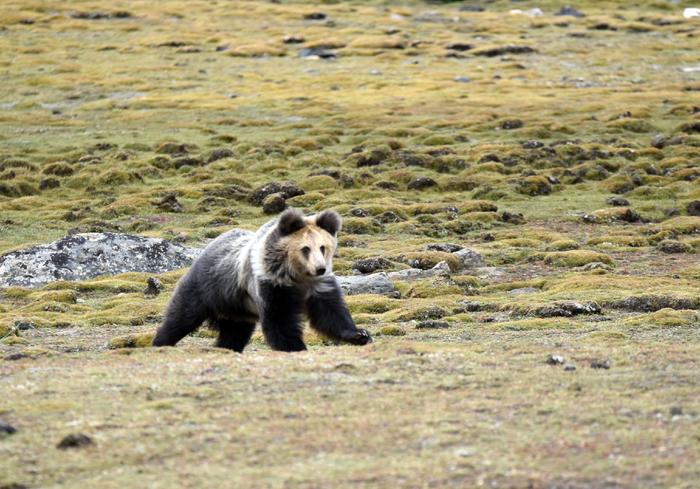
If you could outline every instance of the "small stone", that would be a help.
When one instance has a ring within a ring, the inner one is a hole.
[[[305,194],[304,190],[297,185],[291,182],[270,182],[255,189],[249,194],[249,201],[255,205],[262,205],[266,197],[272,194],[279,193],[286,199]]]
[[[26,320],[19,319],[14,321],[13,325],[18,330],[22,331],[27,330],[36,329],[36,324],[30,321]]]
[[[686,207],[686,212],[687,210],[688,215],[695,216],[700,216],[700,200],[695,200],[690,202],[689,202]]]
[[[326,49],[320,48],[303,48],[298,51],[298,57],[302,58],[319,59],[333,59],[337,57],[335,53]]]
[[[510,120],[506,120],[501,123],[500,127],[505,130],[509,130],[521,128],[524,125],[522,121],[518,119],[514,119]]]
[[[144,294],[148,296],[156,296],[160,294],[164,289],[164,287],[161,281],[154,277],[149,277],[147,280],[147,286],[145,290],[144,289]]]
[[[464,247],[456,244],[448,243],[435,243],[427,245],[426,250],[431,251],[437,251],[450,253],[454,253],[463,249]]]
[[[449,323],[445,321],[429,320],[424,320],[416,324],[416,329],[442,329],[451,327]]]
[[[662,240],[657,246],[658,249],[663,252],[668,254],[685,253],[691,251],[691,247],[688,245],[679,241],[673,240]]]
[[[297,44],[305,42],[305,38],[301,36],[289,35],[291,36],[285,36],[283,39],[283,43],[288,44]]]
[[[590,362],[590,367],[594,369],[610,369],[610,361],[608,360],[594,360]]]
[[[564,371],[572,371],[576,370],[576,366],[572,364],[566,364],[564,367]]]
[[[371,257],[373,258],[368,258],[357,260],[352,263],[352,269],[356,270],[363,274],[372,273],[377,271],[386,269],[393,268],[393,263],[389,260],[385,258],[381,257]]]
[[[563,7],[553,15],[558,16],[572,16],[577,18],[581,18],[585,17],[585,14],[572,7],[568,5]]]
[[[212,151],[207,160],[207,163],[209,163],[225,158],[233,156],[234,154],[232,150],[225,148],[219,148]]]
[[[650,144],[653,148],[661,149],[665,147],[668,141],[668,137],[665,136],[660,134],[657,134],[652,140]]]
[[[473,45],[468,43],[461,42],[457,42],[455,43],[447,44],[446,49],[462,52],[470,50],[473,48]]]
[[[170,192],[161,199],[154,204],[157,207],[163,210],[170,212],[179,213],[183,211],[183,207],[177,199],[175,192]]]
[[[262,209],[265,214],[276,214],[282,211],[287,207],[286,203],[286,199],[282,193],[276,193],[266,196],[263,202]]]
[[[503,211],[499,219],[503,222],[515,224],[521,224],[525,222],[524,215],[521,213],[512,213],[508,211]]]
[[[566,362],[565,361],[564,357],[560,356],[561,355],[550,354],[547,358],[545,362],[549,365],[562,365]]]
[[[408,189],[417,190],[421,190],[432,187],[438,184],[432,178],[423,176],[418,176],[411,179],[407,186]]]
[[[456,82],[463,83],[467,83],[471,82],[471,79],[470,78],[466,76],[460,75],[461,76],[456,76],[453,80]]]
[[[629,201],[626,199],[622,197],[616,196],[614,196],[607,199],[606,202],[609,205],[619,207],[625,207],[630,205]]]
[[[454,252],[454,255],[460,259],[461,265],[463,269],[467,269],[480,268],[487,266],[482,257],[479,253],[475,251],[470,249],[465,248]]]
[[[383,224],[401,222],[403,219],[395,213],[391,211],[386,211],[375,218],[376,220]]]
[[[355,208],[350,210],[350,214],[355,217],[366,217],[369,215],[367,211],[361,208]]]
[[[540,141],[534,140],[529,140],[524,142],[520,145],[525,149],[535,149],[540,148],[544,146],[544,143]]]
[[[45,178],[41,179],[39,186],[40,190],[46,190],[56,188],[60,186],[60,182],[57,179],[49,177],[50,178]]]
[[[509,290],[506,294],[513,295],[518,295],[536,293],[540,292],[540,289],[532,287],[525,287],[521,288],[518,288]]]
[[[678,406],[672,406],[669,411],[671,416],[679,416],[683,415],[683,411],[682,407]]]
[[[78,448],[95,444],[92,439],[86,435],[81,433],[77,434],[72,434],[68,435],[64,438],[57,444],[57,448],[61,449]]]
[[[325,13],[321,12],[311,12],[313,13],[305,14],[303,17],[304,20],[324,20],[328,17]]]
[[[17,432],[17,429],[13,426],[5,422],[0,420],[0,436],[9,435],[11,435]]]

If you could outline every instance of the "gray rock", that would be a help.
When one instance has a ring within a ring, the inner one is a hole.
[[[431,320],[425,320],[417,323],[415,327],[418,329],[444,329],[450,327],[449,323],[445,321]]]
[[[547,357],[547,358],[545,362],[549,365],[561,365],[565,363],[565,359],[561,355],[551,354]]]
[[[463,269],[467,269],[480,268],[487,267],[483,259],[479,253],[467,248],[465,248],[452,253],[460,259]]]
[[[36,287],[58,280],[72,281],[89,279],[101,275],[110,275],[128,272],[139,272],[160,273],[189,266],[200,251],[168,242],[162,239],[111,233],[86,233],[67,236],[49,244],[35,246],[0,256],[0,286],[5,287],[11,286]]]
[[[441,261],[432,268],[430,269],[424,270],[416,268],[411,268],[387,273],[388,277],[393,280],[399,280],[410,281],[439,276],[445,276],[450,274],[450,270],[449,266],[445,261]]]
[[[396,290],[393,284],[389,279],[386,273],[382,272],[368,275],[346,276],[336,276],[337,280],[345,295],[366,294],[386,294],[394,292]]]
[[[10,424],[0,420],[0,434],[9,435],[16,433],[16,428],[11,425]]]
[[[507,294],[512,295],[518,295],[525,294],[536,293],[540,292],[540,289],[532,287],[523,287],[525,288],[520,288],[512,289],[507,292]]]
[[[373,273],[379,270],[392,268],[394,265],[391,261],[383,257],[371,257],[369,258],[357,260],[352,263],[352,269],[364,274]]]

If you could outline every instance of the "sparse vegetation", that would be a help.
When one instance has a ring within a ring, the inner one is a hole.
[[[147,346],[182,270],[157,275],[163,292],[144,294],[149,274],[131,273],[76,282],[57,281],[38,289],[0,288],[0,487],[532,487],[691,488],[697,484],[700,346],[700,221],[697,42],[700,22],[680,15],[687,2],[579,2],[574,8],[585,15],[554,15],[566,2],[359,2],[251,1],[72,2],[4,0],[0,26],[0,254],[79,232],[130,232],[197,246],[233,227],[255,229],[283,206],[337,210],[345,218],[334,269],[348,275],[359,262],[387,272],[448,262],[448,274],[415,281],[397,279],[395,296],[359,295],[347,298],[354,318],[376,338],[366,349],[335,345],[309,331],[307,353],[282,355],[269,350],[258,331],[243,356],[214,348],[211,331],[203,328],[176,348],[153,349]],[[465,270],[451,250],[427,246],[450,242],[480,252],[488,267]],[[91,442],[59,451],[60,440],[83,435]],[[527,15],[536,6],[544,15]]]

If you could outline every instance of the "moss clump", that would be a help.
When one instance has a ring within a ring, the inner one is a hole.
[[[451,253],[436,251],[423,251],[421,252],[415,252],[407,253],[396,259],[399,261],[407,264],[413,268],[417,268],[425,270],[432,268],[442,261],[446,261],[452,271],[458,271],[461,267],[461,262],[458,257]]]
[[[700,312],[692,310],[677,310],[668,308],[664,308],[652,313],[639,315],[625,320],[624,324],[630,326],[646,326],[651,328],[656,327],[668,327],[693,326],[700,323]]]
[[[566,251],[575,250],[579,248],[579,244],[575,241],[570,239],[559,239],[561,240],[556,240],[550,243],[547,247],[547,251]]]
[[[619,221],[622,222],[639,222],[641,219],[640,215],[634,210],[626,207],[616,207],[597,210],[588,216],[588,219],[590,219],[597,223],[607,223]]]
[[[575,322],[566,319],[548,318],[532,318],[513,321],[507,321],[493,324],[492,328],[497,329],[502,329],[516,331],[547,330],[551,329],[554,330],[570,329],[575,327]]]
[[[427,146],[438,146],[451,145],[455,144],[455,140],[452,137],[444,135],[432,135],[423,140],[423,144]]]
[[[143,348],[152,346],[154,335],[153,333],[142,333],[140,334],[132,334],[113,338],[109,341],[108,346],[110,349],[129,348]]]
[[[11,335],[3,338],[0,336],[2,344],[9,346],[22,345],[26,345],[30,343],[27,339],[17,335]]]
[[[519,181],[516,185],[517,192],[528,196],[549,195],[552,191],[552,187],[546,177],[542,176],[529,176]]]
[[[343,222],[343,230],[345,233],[356,234],[373,234],[381,231],[381,227],[374,219],[368,218],[346,218]]]
[[[358,294],[346,298],[349,309],[351,313],[365,313],[380,314],[400,307],[400,303],[394,300],[382,296],[363,294]]]
[[[635,184],[629,176],[623,175],[614,175],[601,182],[600,185],[602,188],[609,192],[617,194],[623,194],[629,192],[635,188]]]
[[[661,226],[663,230],[671,230],[683,234],[692,234],[700,231],[700,216],[679,216],[663,222]]]
[[[406,330],[401,327],[397,325],[387,325],[382,327],[378,330],[376,334],[380,336],[402,336],[406,335]]]
[[[549,265],[557,267],[577,267],[596,262],[600,262],[610,266],[614,266],[613,260],[606,254],[590,250],[569,250],[571,251],[554,252],[546,253],[544,256],[544,262]]]

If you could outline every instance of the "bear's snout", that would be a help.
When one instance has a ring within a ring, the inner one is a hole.
[[[326,270],[326,268],[324,267],[318,267],[316,270],[316,274],[317,276],[321,276],[325,274]]]

